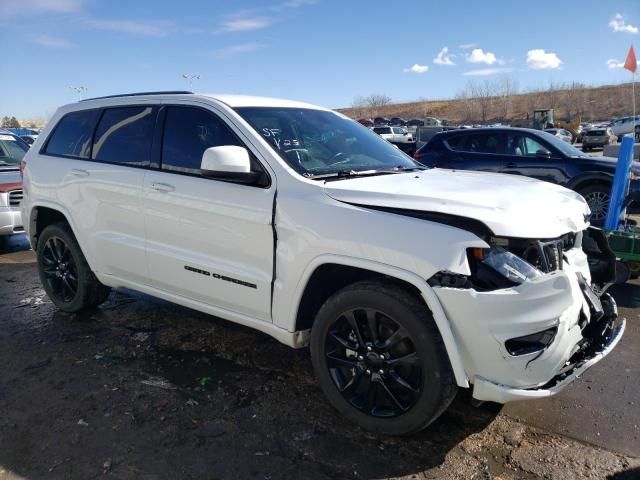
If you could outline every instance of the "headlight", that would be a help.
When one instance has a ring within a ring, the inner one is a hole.
[[[497,246],[492,246],[488,249],[476,248],[472,248],[468,250],[468,257],[472,272],[472,279],[473,283],[488,289],[507,288],[524,283],[525,281],[534,279],[542,275],[542,272],[521,258],[506,250]]]
[[[0,192],[0,207],[4,207],[8,206],[8,195],[9,194]]]

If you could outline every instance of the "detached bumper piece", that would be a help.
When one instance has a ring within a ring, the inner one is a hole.
[[[590,367],[598,362],[611,352],[623,335],[626,327],[626,319],[618,319],[616,303],[610,295],[604,294],[600,299],[592,293],[590,288],[584,284],[591,295],[585,293],[585,297],[590,306],[592,318],[582,331],[583,339],[577,346],[577,348],[563,367],[549,382],[539,387],[522,389],[499,384],[477,376],[474,383],[473,397],[478,400],[505,403],[509,401],[542,398],[551,396],[559,392],[577,378]]]

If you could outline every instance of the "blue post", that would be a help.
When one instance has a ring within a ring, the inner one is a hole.
[[[630,135],[625,135],[622,140],[612,187],[610,197],[610,201],[604,225],[604,229],[610,231],[617,230],[619,225],[623,202],[628,189],[629,178],[633,157],[634,137]]]

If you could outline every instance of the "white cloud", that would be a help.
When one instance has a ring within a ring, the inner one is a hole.
[[[267,27],[273,23],[273,19],[262,16],[249,16],[247,17],[235,15],[226,19],[221,22],[220,27],[217,32],[220,33],[241,32],[252,31],[262,29]]]
[[[501,73],[509,73],[514,70],[511,68],[489,68],[485,69],[480,69],[476,70],[468,71],[463,74],[465,76],[484,76],[493,75]]]
[[[626,23],[622,14],[616,13],[609,23],[609,25],[614,32],[622,32],[634,34],[638,34],[639,28]]]
[[[173,28],[173,23],[166,21],[136,21],[120,19],[88,19],[86,22],[88,26],[97,29],[114,31],[124,33],[134,34],[146,36],[163,36],[170,32]]]
[[[28,39],[33,43],[47,47],[54,48],[67,48],[74,47],[74,44],[64,39],[52,36],[46,35],[36,35]]]
[[[246,43],[240,44],[227,46],[216,50],[211,55],[216,58],[227,58],[243,54],[252,52],[260,49],[264,47],[264,45],[257,43]]]
[[[319,3],[319,0],[288,0],[280,5],[281,7],[288,8],[298,8],[306,6],[313,5]]]
[[[438,54],[436,58],[432,61],[436,64],[443,65],[448,65],[452,66],[456,64],[451,60],[456,56],[448,53],[448,47],[445,46]]]
[[[555,53],[550,52],[546,53],[544,49],[531,49],[527,53],[526,63],[530,69],[555,69],[560,68],[563,63]]]
[[[72,13],[80,11],[85,6],[86,0],[0,0],[0,18],[5,18],[16,15],[27,15],[31,16],[40,14],[53,13]]]
[[[608,59],[606,62],[607,68],[612,69],[623,68],[625,62],[620,62],[616,59]],[[638,63],[636,64],[640,65],[640,60],[636,62]]]
[[[412,67],[403,69],[403,72],[408,73],[412,73],[421,74],[427,72],[429,69],[429,67],[425,65],[421,65],[416,63]]]
[[[463,44],[459,45],[459,48],[465,50],[473,48],[478,46],[478,44],[476,43],[466,43],[468,44]]]
[[[466,60],[470,63],[485,63],[491,65],[495,63],[503,65],[504,61],[497,58],[494,53],[490,52],[484,52],[481,48],[477,48],[472,50],[471,54],[467,55]]]

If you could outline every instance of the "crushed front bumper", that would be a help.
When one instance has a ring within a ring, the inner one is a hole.
[[[569,360],[563,371],[554,377],[546,384],[540,387],[527,389],[516,388],[496,383],[476,375],[473,387],[473,397],[478,400],[491,401],[502,403],[518,400],[537,399],[554,395],[562,390],[589,368],[601,360],[611,352],[624,334],[626,323],[625,318],[616,322],[609,334],[596,344],[583,356],[573,361]]]
[[[433,287],[450,322],[469,382],[473,385],[474,399],[504,403],[510,401],[546,397],[559,392],[587,369],[602,359],[613,349],[624,333],[625,321],[617,318],[617,309],[612,298],[605,294],[602,303],[589,287],[590,275],[587,257],[581,249],[577,248],[566,252],[563,268],[512,288],[480,292],[472,289]],[[508,341],[546,331],[555,332],[545,347],[519,354],[513,354],[508,347]]]

